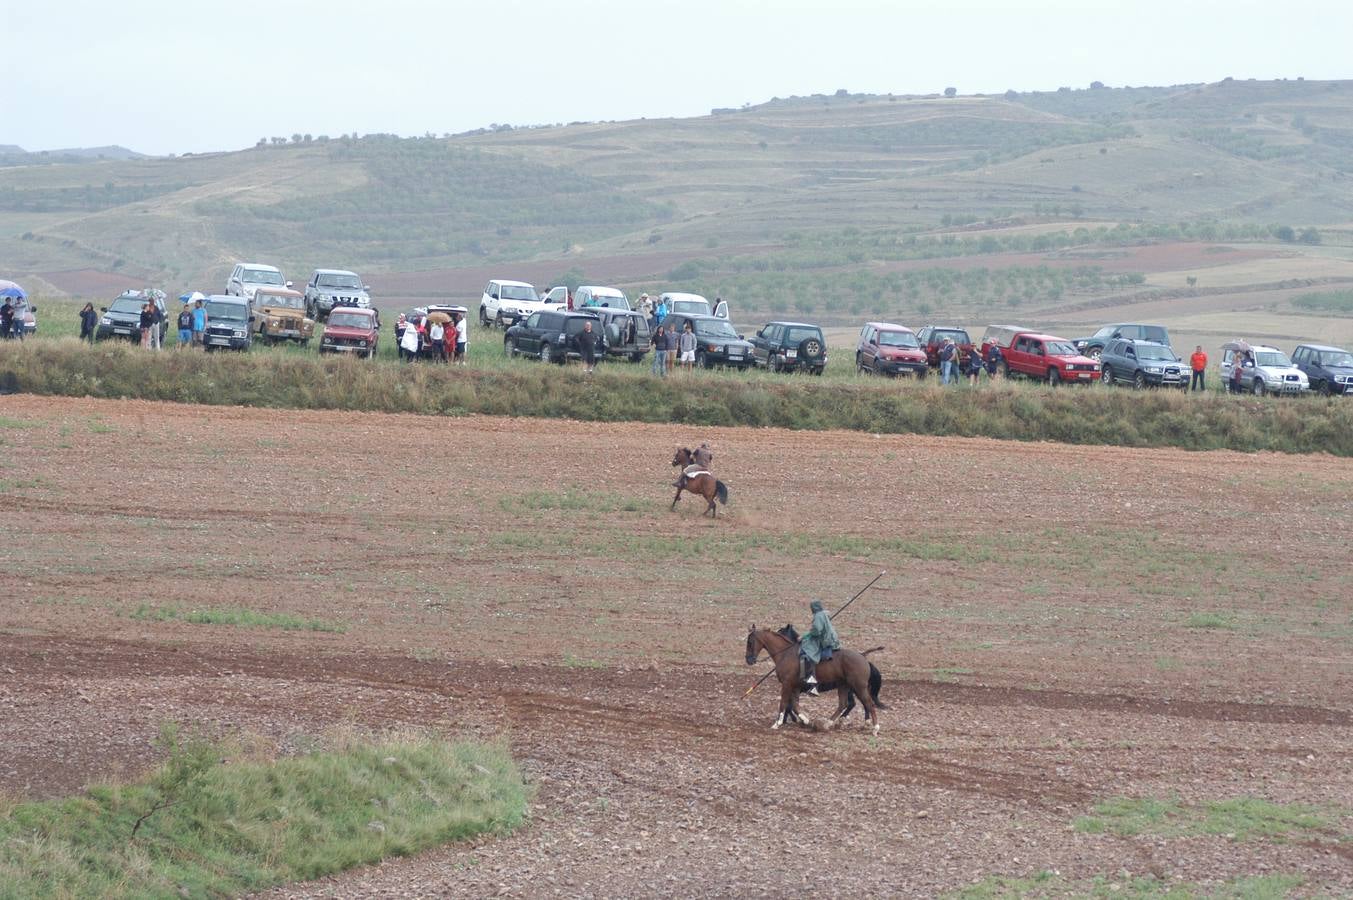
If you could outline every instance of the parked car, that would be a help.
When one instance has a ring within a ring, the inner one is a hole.
[[[252,301],[255,291],[260,287],[269,286],[291,288],[293,283],[286,280],[280,269],[269,265],[253,263],[240,263],[235,266],[228,280],[225,295],[230,296],[240,296]]]
[[[109,306],[100,308],[102,313],[95,334],[96,341],[124,337],[135,343],[140,341],[140,312],[148,299],[154,302],[163,316],[164,322],[160,327],[164,329],[169,322],[163,292],[151,291],[129,290],[115,298]]]
[[[754,364],[753,344],[745,339],[727,319],[713,316],[682,313],[669,314],[664,321],[664,327],[674,327],[679,332],[683,330],[686,323],[690,323],[697,342],[695,365],[700,368],[733,367],[743,371]]]
[[[1307,374],[1295,366],[1285,353],[1273,347],[1261,345],[1249,345],[1243,342],[1236,341],[1222,345],[1223,355],[1220,368],[1223,384],[1230,385],[1233,366],[1239,362],[1241,366],[1240,390],[1259,395],[1267,393],[1300,394],[1310,389],[1310,383]]]
[[[507,328],[544,307],[533,286],[525,282],[495,279],[488,282],[482,294],[479,309],[480,324],[487,327],[494,325]]]
[[[567,286],[551,286],[544,294],[540,295],[540,300],[546,307],[553,308],[557,310],[567,310],[570,296],[571,293]]]
[[[583,310],[594,307],[607,307],[631,311],[632,307],[624,293],[618,289],[610,287],[584,285],[578,287],[574,292],[573,310]]]
[[[1001,326],[992,325],[987,327],[977,347],[978,351],[985,361],[989,348],[994,344],[1003,350],[1012,344],[1016,335],[1026,332],[1033,332],[1031,328],[1020,326],[1007,325]]]
[[[16,325],[10,327],[18,329],[24,337],[31,336],[36,333],[37,327],[36,317],[37,307],[31,304],[26,296],[8,296]]]
[[[248,350],[253,342],[251,325],[253,318],[249,301],[245,297],[228,295],[213,295],[208,297],[204,307],[206,314],[206,328],[203,343],[206,350],[221,349]]]
[[[1009,347],[1003,349],[1002,374],[1008,377],[1017,374],[1045,381],[1053,386],[1065,382],[1080,383],[1093,383],[1101,377],[1098,362],[1079,353],[1071,342],[1063,338],[1040,333],[1022,332],[1017,334]]]
[[[260,286],[255,292],[254,297],[252,323],[253,329],[259,338],[266,343],[275,343],[281,341],[294,341],[307,346],[313,336],[315,321],[306,315],[306,300],[303,294],[294,290],[269,286]]]
[[[665,304],[668,314],[682,314],[692,316],[709,316],[728,319],[728,302],[721,300],[713,307],[706,298],[698,294],[679,292],[665,292],[660,295],[659,301]]]
[[[1132,323],[1116,323],[1103,326],[1088,338],[1075,339],[1074,343],[1075,348],[1091,359],[1098,359],[1108,342],[1115,339],[1135,340],[1152,342],[1167,347],[1171,347],[1168,331],[1164,326]]]
[[[1327,396],[1334,395],[1353,394],[1353,353],[1343,349],[1324,345],[1302,344],[1295,348],[1292,358],[1293,364],[1306,374],[1311,389]]]
[[[792,322],[770,322],[758,331],[752,341],[755,364],[775,372],[807,371],[815,375],[821,375],[827,363],[827,346],[821,328],[815,324]]]
[[[862,327],[857,344],[856,355],[857,371],[889,376],[908,375],[924,378],[928,371],[929,365],[925,351],[921,348],[915,333],[904,326],[883,322],[869,322]]]
[[[1136,389],[1166,386],[1188,390],[1191,379],[1191,367],[1177,357],[1169,347],[1155,342],[1120,338],[1110,340],[1103,348],[1099,359],[1102,383],[1109,386],[1116,382],[1129,383]]]
[[[605,337],[599,316],[586,312],[547,310],[533,313],[522,322],[507,329],[504,338],[505,353],[509,356],[524,355],[537,357],[542,361],[562,364],[569,359],[579,359],[580,355],[574,342],[575,336],[584,330],[585,322],[593,323],[593,331],[598,333],[597,352],[599,357],[606,353]]]
[[[346,270],[326,269],[315,269],[306,285],[304,295],[308,317],[315,319],[327,316],[336,307],[370,308],[369,288],[355,273]]]
[[[355,353],[367,359],[374,358],[378,351],[380,320],[378,311],[367,307],[334,307],[325,321],[319,347],[319,353]]]
[[[966,364],[968,357],[975,349],[968,332],[964,329],[955,327],[935,326],[927,325],[917,332],[918,342],[926,354],[929,365],[933,368],[939,368],[939,351],[946,338],[953,340],[959,351],[957,362],[961,370]]]
[[[629,311],[608,307],[590,307],[586,311],[599,319],[606,342],[606,353],[610,356],[627,358],[634,362],[640,362],[650,348],[650,332],[647,319],[639,311]]]

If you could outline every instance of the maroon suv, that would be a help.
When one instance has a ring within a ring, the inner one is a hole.
[[[918,341],[926,353],[929,365],[936,368],[939,366],[939,350],[946,338],[953,340],[959,351],[957,362],[961,371],[974,347],[971,339],[966,330],[961,328],[928,325],[922,328],[917,334]]]
[[[380,323],[378,313],[375,309],[338,306],[334,308],[325,323],[319,349],[320,355],[327,352],[342,353],[356,353],[367,359],[374,358],[377,351]]]

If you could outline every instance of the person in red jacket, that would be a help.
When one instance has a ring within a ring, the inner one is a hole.
[[[1197,345],[1190,359],[1192,370],[1191,390],[1204,391],[1205,387],[1204,381],[1208,358],[1201,345]]]

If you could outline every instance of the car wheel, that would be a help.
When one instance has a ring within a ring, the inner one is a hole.
[[[1002,361],[1001,365],[1002,377],[1008,381],[1011,377],[1011,370],[1008,361]]]
[[[1324,396],[1329,397],[1333,395],[1331,385],[1328,379],[1321,381],[1319,387],[1319,393]]]
[[[1111,368],[1106,365],[1102,367],[1101,377],[1101,381],[1104,386],[1111,386],[1113,383],[1113,376]]]
[[[697,354],[695,362],[696,368],[705,369],[710,369],[714,367],[710,362],[707,354],[702,351]]]
[[[489,327],[490,323],[483,305],[479,309],[479,319],[481,327]]]
[[[1256,376],[1252,382],[1252,394],[1256,396],[1263,396],[1266,389],[1264,381],[1261,377]]]
[[[1059,370],[1055,368],[1050,368],[1047,373],[1047,383],[1051,386],[1057,386],[1061,383],[1061,378]]]
[[[1145,373],[1139,371],[1134,374],[1133,386],[1135,390],[1143,390],[1147,385]]]
[[[819,366],[811,369],[813,376],[820,376],[823,374],[825,367],[823,366]]]
[[[1102,353],[1102,348],[1094,347],[1085,350],[1085,356],[1094,360],[1099,360]]]
[[[553,362],[553,354],[551,345],[547,343],[543,343],[540,352],[540,361],[547,364]]]
[[[781,365],[778,357],[771,357],[769,360],[769,367],[772,372],[779,373],[782,371]]]
[[[631,353],[630,356],[630,361],[634,363],[641,363],[643,358],[644,353]]]
[[[504,343],[504,350],[505,354],[509,359],[515,355],[515,349],[511,340],[512,339],[505,338]]]

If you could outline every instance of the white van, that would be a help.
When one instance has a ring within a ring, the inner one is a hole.
[[[659,297],[659,302],[664,303],[669,314],[675,313],[684,315],[703,316],[713,316],[724,319],[728,319],[728,305],[726,301],[720,300],[713,308],[706,298],[698,294],[679,292],[665,292]]]
[[[599,286],[584,285],[577,288],[574,292],[573,310],[581,310],[592,306],[607,307],[629,311],[633,309],[624,293],[616,288]]]
[[[493,279],[485,286],[481,299],[479,310],[480,324],[485,327],[497,324],[505,328],[523,319],[532,312],[538,311],[544,308],[533,286],[524,282],[499,279]]]

